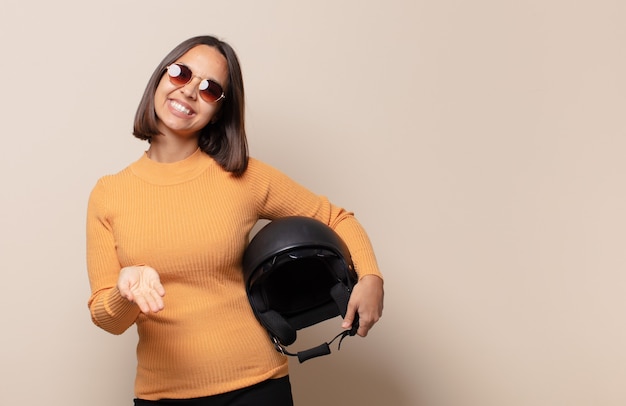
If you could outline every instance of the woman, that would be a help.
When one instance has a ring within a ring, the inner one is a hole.
[[[257,322],[248,301],[242,277],[241,260],[251,230],[258,220],[297,215],[315,218],[329,225],[344,239],[351,252],[359,280],[353,292],[342,328],[349,329],[356,314],[361,318],[357,334],[364,337],[383,312],[383,282],[367,235],[351,213],[310,192],[273,168],[249,157],[244,124],[244,89],[238,58],[229,45],[211,36],[201,36],[186,40],[170,52],[156,69],[148,83],[135,118],[134,135],[149,142],[149,148],[138,160],[119,173],[100,178],[90,195],[87,222],[87,261],[92,294],[88,303],[94,323],[109,332],[119,335],[136,323],[139,337],[137,349],[138,364],[135,385],[135,405],[169,404],[208,405],[293,405],[286,357],[276,351],[263,327]]]

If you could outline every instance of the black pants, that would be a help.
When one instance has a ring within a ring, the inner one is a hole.
[[[277,379],[270,379],[252,386],[234,391],[207,397],[188,399],[167,399],[155,401],[136,399],[134,401],[134,406],[165,405],[194,406],[293,406],[293,402],[289,377],[287,376]]]

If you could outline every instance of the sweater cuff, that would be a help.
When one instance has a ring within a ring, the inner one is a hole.
[[[354,264],[355,270],[358,276],[358,279],[361,280],[364,276],[369,275],[374,275],[384,280],[381,272],[378,266],[376,258],[373,251],[367,250],[363,250],[351,256]]]
[[[113,334],[121,334],[130,327],[134,323],[140,312],[139,307],[134,303],[129,301],[121,295],[117,288],[112,288],[103,294],[92,307],[92,316],[96,325]]]

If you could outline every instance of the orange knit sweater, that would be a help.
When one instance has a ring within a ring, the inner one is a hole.
[[[289,373],[287,359],[275,350],[266,332],[257,321],[249,305],[242,278],[241,259],[251,230],[259,218],[271,219],[289,215],[303,215],[317,218],[335,229],[349,247],[359,276],[370,274],[380,275],[368,237],[351,213],[333,205],[325,198],[315,195],[273,168],[251,158],[245,175],[238,178],[223,170],[211,157],[199,150],[183,161],[167,164],[154,162],[145,155],[118,174],[103,177],[97,183],[90,196],[87,214],[87,264],[92,294],[88,302],[93,322],[108,332],[119,335],[135,323],[138,330],[136,396],[148,400],[201,397],[230,391]],[[121,267],[145,264],[157,269],[166,291],[164,311],[154,314],[142,314],[136,305],[121,297],[116,285]]]

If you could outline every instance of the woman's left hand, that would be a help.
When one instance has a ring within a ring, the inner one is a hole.
[[[379,277],[375,275],[366,275],[360,279],[354,288],[349,301],[346,315],[342,324],[342,328],[346,329],[350,329],[357,313],[359,316],[359,326],[357,332],[360,337],[365,337],[374,324],[379,320],[382,315],[384,297],[383,280]]]

